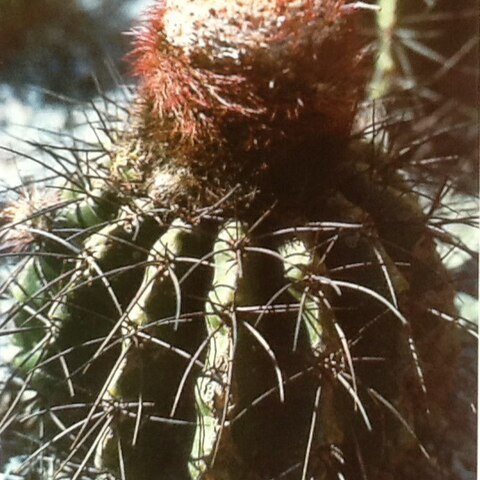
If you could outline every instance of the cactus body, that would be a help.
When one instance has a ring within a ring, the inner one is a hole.
[[[34,363],[20,366],[37,392],[36,404],[39,409],[86,402],[70,438],[64,438],[52,424],[45,427],[56,441],[51,447],[60,450],[73,442],[73,451],[106,478],[152,478],[156,469],[175,478],[263,478],[291,471],[291,479],[306,474],[319,478],[331,478],[339,472],[352,475],[355,463],[352,438],[356,438],[372,472],[388,469],[410,457],[430,465],[422,456],[423,446],[414,433],[416,427],[428,432],[428,414],[442,417],[448,405],[437,385],[432,386],[430,374],[444,361],[430,351],[431,342],[449,345],[441,353],[456,358],[462,331],[427,313],[432,306],[452,315],[450,291],[415,196],[403,193],[401,179],[382,176],[371,162],[369,169],[353,172],[334,187],[317,215],[299,219],[296,205],[285,217],[270,208],[262,223],[246,219],[210,218],[195,222],[175,219],[157,224],[149,210],[138,212],[121,207],[118,218],[75,244],[77,260],[55,289],[42,290],[44,278],[50,281],[61,275],[61,268],[37,275],[38,258],[31,259],[11,290],[20,304],[12,314],[18,326],[41,326],[41,336],[34,329],[16,334],[22,341],[23,356],[38,350]],[[364,444],[371,435],[385,456],[374,461],[372,450]],[[75,475],[78,470],[66,463],[60,466]],[[358,151],[352,149],[347,162],[354,163]],[[361,362],[366,358],[377,357],[371,366]],[[58,391],[53,395],[47,392],[53,385]],[[399,224],[405,224],[404,232],[397,233]],[[389,439],[384,444],[379,431]]]
[[[339,106],[336,118],[328,118],[340,91],[331,92],[321,71],[321,86],[308,77],[293,106],[289,90],[301,76],[306,57],[295,57],[299,42],[322,63],[331,61],[330,48],[347,42],[347,52],[361,71],[363,42],[348,42],[354,29],[344,2],[263,2],[286,18],[275,26],[264,8],[251,17],[243,1],[234,2],[250,27],[260,22],[259,38],[247,31],[239,44],[251,53],[235,62],[208,29],[242,30],[237,23],[226,24],[215,0],[211,9],[200,9],[200,25],[209,35],[199,35],[210,49],[203,57],[191,44],[191,33],[168,39],[179,25],[173,21],[189,3],[159,2],[146,33],[138,39],[136,73],[155,67],[145,75],[141,99],[132,110],[133,120],[117,138],[106,173],[93,192],[81,192],[54,213],[43,236],[36,238],[32,255],[8,291],[17,302],[8,316],[20,330],[14,335],[20,347],[16,372],[23,381],[1,425],[12,440],[18,427],[28,421],[29,431],[18,473],[48,479],[41,465],[49,457],[58,478],[216,480],[403,478],[450,478],[442,436],[446,428],[455,428],[450,411],[458,359],[468,334],[454,322],[453,293],[436,247],[429,219],[394,157],[350,136],[351,123],[362,84]],[[332,66],[332,76],[341,80],[340,90],[348,89],[346,66],[340,61]],[[305,32],[293,43],[299,12],[306,16]],[[315,26],[330,32],[330,38],[317,37]],[[266,91],[262,75],[274,77]],[[34,253],[54,251],[53,260]],[[359,70],[354,77],[361,82],[366,75]],[[319,91],[332,98],[319,102]],[[33,389],[33,396],[25,399],[25,389]]]

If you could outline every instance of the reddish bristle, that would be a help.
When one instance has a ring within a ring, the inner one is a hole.
[[[227,4],[218,0],[206,0],[185,6],[178,2],[163,0],[148,12],[146,25],[136,33],[135,48],[132,53],[133,73],[140,78],[140,93],[150,106],[153,113],[160,121],[159,128],[169,131],[171,135],[190,144],[203,142],[221,137],[224,125],[249,124],[248,140],[257,143],[256,134],[276,130],[284,136],[290,123],[305,118],[308,123],[315,119],[317,131],[348,135],[357,103],[361,97],[365,81],[364,45],[345,6],[345,0],[270,0],[237,0]],[[194,32],[189,36],[168,38],[166,31],[184,33],[182,19],[175,18],[176,23],[166,24],[166,18],[173,13],[178,16],[185,15],[186,32]],[[222,53],[228,46],[238,56],[230,58]],[[199,18],[191,20],[198,8]],[[270,87],[273,81],[275,89]]]

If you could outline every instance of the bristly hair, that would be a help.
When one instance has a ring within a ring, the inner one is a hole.
[[[279,138],[294,138],[300,132],[316,135],[349,135],[357,103],[362,98],[370,64],[366,40],[360,33],[357,10],[349,8],[345,0],[206,0],[193,2],[173,0],[162,0],[149,10],[145,24],[134,31],[135,47],[130,57],[133,74],[140,78],[140,94],[148,107],[161,137],[183,145],[196,145],[223,141],[231,131],[245,148],[267,145]]]
[[[0,222],[5,224],[0,229],[0,250],[2,253],[9,252],[22,252],[28,250],[37,238],[36,233],[36,229],[43,229],[47,227],[51,221],[50,216],[60,202],[58,191],[52,190],[47,191],[43,190],[39,191],[35,186],[29,189],[24,189],[16,200],[9,203],[4,209],[0,211]]]

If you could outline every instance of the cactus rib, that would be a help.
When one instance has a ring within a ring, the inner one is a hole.
[[[232,221],[221,228],[214,246],[214,276],[205,309],[205,323],[209,337],[205,365],[197,381],[195,392],[197,415],[197,423],[189,467],[191,478],[197,480],[209,470],[215,468],[215,461],[223,467],[233,460],[230,443],[229,422],[231,411],[235,404],[234,387],[232,383],[232,370],[238,326],[235,312],[235,308],[242,295],[240,288],[242,269],[239,245],[245,235],[245,229],[240,222]],[[227,458],[216,458],[218,451],[222,457],[227,454]]]

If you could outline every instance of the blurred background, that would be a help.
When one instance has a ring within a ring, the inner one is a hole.
[[[104,96],[112,101],[125,95],[123,86],[128,66],[124,58],[130,47],[130,37],[126,34],[152,0],[0,0],[0,146],[23,152],[23,156],[7,150],[0,151],[0,180],[5,188],[0,193],[0,201],[8,194],[7,189],[19,184],[40,173],[41,165],[27,158],[36,148],[27,142],[46,142],[47,132],[56,132],[86,140],[93,134],[86,124],[100,105],[105,103]]]

